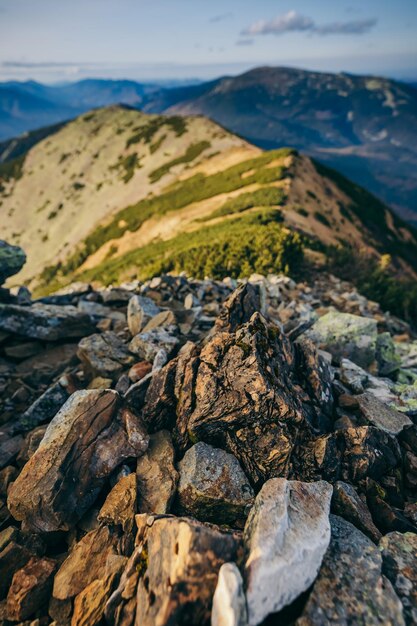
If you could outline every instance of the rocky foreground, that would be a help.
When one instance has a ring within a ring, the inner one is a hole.
[[[216,626],[417,624],[417,342],[411,328],[330,275],[321,277],[311,286],[282,276],[253,276],[246,282],[198,280],[163,275],[148,282],[96,290],[83,283],[34,302],[26,289],[0,291],[0,624],[157,626],[212,624]],[[0,282],[17,273],[26,259],[21,250],[0,242]]]

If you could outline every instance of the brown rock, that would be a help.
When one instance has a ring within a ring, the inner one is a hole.
[[[7,545],[0,553],[0,599],[4,598],[15,572],[20,569],[28,562],[32,555],[29,551],[12,540]]]
[[[14,481],[18,474],[18,470],[14,467],[9,465],[3,468],[0,472],[0,496],[6,496],[9,488],[10,484]]]
[[[163,514],[169,512],[172,501],[175,494],[178,477],[178,473],[175,468],[174,463],[174,451],[170,435],[168,431],[159,431],[150,437],[148,450],[138,459],[137,466],[138,510],[141,513],[148,513]]]
[[[127,409],[118,410],[119,396],[115,391],[89,390],[74,393],[51,422],[40,445],[9,490],[8,506],[15,519],[23,521],[32,529],[45,532],[68,529],[79,519],[95,500],[106,478],[126,458],[139,456],[147,449],[148,439],[136,417]]]
[[[136,475],[133,473],[122,477],[113,488],[107,497],[105,502],[100,511],[98,517],[98,521],[106,524],[115,526],[120,525],[125,532],[131,532],[134,524],[134,517],[137,512],[137,494]]]
[[[372,517],[366,504],[359,496],[352,485],[339,480],[334,486],[332,502],[332,512],[350,522],[377,544],[382,535],[373,522]]]
[[[152,364],[146,361],[140,361],[131,367],[128,374],[129,378],[132,383],[136,383],[147,375],[152,369]]]
[[[7,596],[7,615],[9,620],[16,621],[23,620],[30,617],[45,604],[49,597],[53,582],[53,576],[56,569],[56,561],[46,558],[37,558],[35,557],[30,559],[26,565],[15,573]]]
[[[238,535],[223,532],[216,528],[183,518],[168,517],[156,518],[149,522],[143,536],[147,547],[147,558],[142,567],[138,582],[136,600],[136,623],[145,626],[176,624],[205,624],[209,622],[212,598],[216,586],[219,569],[223,563],[236,560],[240,541]]]
[[[76,596],[93,581],[102,577],[107,560],[109,556],[117,554],[117,550],[116,546],[117,542],[116,536],[110,531],[108,527],[104,526],[90,532],[85,535],[74,547],[67,558],[63,563],[55,576],[53,588],[53,597],[59,600],[67,600]]]

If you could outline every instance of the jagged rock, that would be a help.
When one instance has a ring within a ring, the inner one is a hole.
[[[234,332],[242,325],[250,321],[252,315],[256,312],[263,312],[261,296],[259,287],[248,282],[238,286],[224,303],[222,311],[215,323],[214,332],[222,332],[220,331]]]
[[[88,315],[79,311],[76,307],[70,306],[65,307],[54,305],[48,305],[40,303],[35,303],[30,306],[8,305],[0,304],[0,330],[9,332],[26,337],[48,341],[56,341],[67,338],[79,338],[90,334],[96,330]]]
[[[108,331],[101,334],[94,334],[81,340],[79,344],[77,355],[84,365],[88,373],[92,376],[101,376],[106,378],[117,379],[125,368],[130,366],[134,363],[135,359],[121,339],[113,331]]]
[[[246,590],[249,622],[250,626],[258,625],[270,614],[278,611],[293,601],[313,583],[319,569],[330,540],[329,512],[332,492],[332,488],[327,482],[305,483],[291,481],[281,478],[275,478],[266,482],[259,493],[246,523],[244,534],[245,547],[248,554],[245,566]]]
[[[338,480],[358,484],[368,478],[379,478],[400,465],[401,461],[401,454],[399,445],[395,437],[374,427],[367,426],[343,429],[330,434],[321,436],[298,448],[294,456],[294,461],[291,476],[300,480],[314,480],[323,479],[333,483]]]
[[[391,584],[382,574],[382,559],[378,548],[362,533],[348,522],[336,516],[331,516],[332,535],[330,545],[315,583],[301,617],[296,622],[296,626],[322,626],[326,624],[337,624],[341,626],[350,626],[354,624],[362,624],[368,626],[378,626],[382,623],[387,626],[405,626],[401,603]]]
[[[389,501],[388,495],[385,489],[378,483],[374,480],[368,478],[366,482],[366,494],[367,504],[371,513],[375,523],[382,532],[386,533],[394,531],[404,532],[415,532],[417,528],[398,508],[392,505]]]
[[[222,564],[236,559],[239,546],[239,537],[234,534],[221,531],[215,527],[211,527],[189,519],[171,517],[151,518],[148,525],[146,515],[137,517],[137,525],[146,524],[144,537],[147,547],[147,561],[142,563],[142,570],[138,581],[136,599],[136,624],[143,626],[178,624],[204,624],[209,622],[212,599],[216,586],[219,570]]]
[[[247,618],[246,599],[243,586],[243,581],[239,570],[235,563],[224,563],[220,569],[216,589],[213,597],[213,601],[211,621],[211,626],[248,626]]]
[[[337,311],[331,311],[318,319],[305,334],[309,338],[319,347],[331,353],[336,360],[347,358],[363,368],[368,368],[374,363],[376,355],[377,333],[377,322],[372,318],[361,317],[347,313],[341,313]]]
[[[350,522],[371,539],[374,543],[378,543],[382,535],[373,522],[372,517],[366,505],[359,496],[352,485],[339,480],[334,486],[332,502],[332,512]]]
[[[160,431],[150,436],[148,449],[138,460],[136,474],[137,478],[138,498],[138,512],[143,513],[165,514],[169,512],[176,490],[178,479],[178,473],[175,468],[174,463],[174,450],[169,431]]]
[[[94,626],[97,624],[101,624],[106,604],[117,581],[127,561],[126,557],[110,555],[107,559],[106,566],[101,578],[94,580],[81,591],[76,597],[74,603],[74,612],[72,617],[71,626]]]
[[[53,576],[57,566],[56,561],[46,558],[37,558],[35,557],[30,559],[26,565],[14,574],[7,596],[7,616],[9,620],[14,621],[24,620],[30,617],[48,601],[53,583]]]
[[[152,299],[142,296],[134,295],[129,300],[127,311],[127,319],[129,330],[132,336],[134,336],[141,332],[142,330],[150,320],[160,312],[160,308],[156,305]]]
[[[6,595],[13,576],[15,572],[23,567],[29,560],[33,556],[30,551],[13,540],[12,539],[0,553],[0,600],[4,598]]]
[[[313,401],[301,388],[299,382],[296,355],[289,341],[276,326],[269,325],[259,313],[255,313],[249,322],[240,327],[235,333],[219,332],[201,350],[199,355],[187,361],[182,372],[177,367],[175,394],[179,401],[176,408],[179,443],[184,447],[191,441],[201,440],[221,447],[232,453],[240,462],[246,474],[255,485],[272,476],[286,476],[289,470],[291,454],[301,429],[309,429],[306,422],[307,410],[301,401],[308,400],[308,411]]]
[[[101,578],[104,572],[108,557],[117,554],[117,537],[107,526],[103,526],[88,533],[73,547],[69,555],[62,564],[55,576],[53,587],[53,597],[59,600],[67,600],[76,596],[94,580]]]
[[[390,434],[397,435],[406,427],[412,425],[412,421],[404,414],[390,407],[381,401],[371,393],[367,392],[355,397],[358,404],[361,418],[364,423],[374,426]]]
[[[254,493],[242,469],[234,456],[222,450],[200,442],[187,451],[178,466],[180,474],[177,496],[177,504],[180,514],[193,516],[200,520],[232,525],[237,522],[241,523],[246,519],[248,511],[254,500]]]
[[[4,283],[6,279],[18,273],[26,262],[26,255],[20,246],[14,246],[1,239],[0,241],[0,286]]]
[[[110,525],[120,525],[125,532],[131,532],[134,524],[134,517],[137,511],[137,490],[136,475],[132,473],[126,476],[122,476],[110,492],[107,497],[105,502],[100,510],[97,521]]]
[[[95,500],[107,476],[127,458],[140,456],[147,448],[148,438],[137,418],[127,409],[119,409],[120,398],[115,391],[89,390],[74,393],[50,423],[41,444],[9,490],[8,505],[13,516],[35,530],[45,532],[67,529],[79,519]]]
[[[5,436],[0,431],[0,469],[2,469],[14,461],[18,455],[23,444],[24,440],[21,435],[17,435],[13,437]]]
[[[362,368],[347,359],[342,359],[340,363],[339,377],[341,382],[349,388],[354,394],[360,394],[365,391],[375,396],[382,402],[388,405],[395,404],[399,411],[402,404],[394,390],[395,386],[389,379],[383,379],[373,376]]]
[[[406,623],[411,626],[417,624],[417,534],[408,532],[404,534],[397,532],[392,532],[383,537],[380,542],[379,547],[382,553],[382,572],[389,579],[402,602],[404,609],[404,614]]]
[[[153,362],[156,356],[161,349],[164,349],[168,356],[172,354],[179,344],[179,339],[175,336],[173,327],[159,327],[146,332],[140,333],[133,337],[133,338],[129,344],[129,350],[133,353],[137,355],[142,359],[151,362]]]
[[[1,531],[0,534],[0,552],[2,552],[5,547],[12,541],[16,540],[18,536],[18,532],[16,528],[11,526],[9,526]]]

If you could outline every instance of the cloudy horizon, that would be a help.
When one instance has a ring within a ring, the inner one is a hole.
[[[256,6],[247,0],[214,0],[208,5],[199,0],[155,0],[151,5],[140,0],[76,0],[64,5],[52,0],[0,0],[0,80],[37,80],[48,83],[78,80],[89,77],[141,80],[208,79],[227,74],[237,74],[260,65],[287,66],[319,71],[377,74],[402,79],[417,79],[417,43],[414,36],[417,25],[417,3],[406,0],[394,4],[386,0],[350,0],[337,6],[329,0],[316,3],[307,0],[285,3],[274,0],[258,0]]]

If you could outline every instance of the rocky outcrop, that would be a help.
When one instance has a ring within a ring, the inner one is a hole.
[[[391,584],[383,575],[381,554],[377,547],[355,527],[341,518],[334,516],[331,521],[332,533],[330,545],[317,578],[302,615],[296,622],[296,626],[321,626],[325,624],[337,624],[343,626],[354,624],[365,624],[371,626],[381,624],[381,620],[388,626],[405,626],[402,605]]]
[[[119,395],[113,391],[90,390],[74,393],[50,424],[38,449],[25,466],[9,491],[8,504],[13,516],[34,530],[46,532],[67,529],[80,518],[95,500],[105,480],[118,465],[127,458],[140,456],[147,449],[148,439],[136,417],[128,409],[119,409]]]
[[[178,466],[180,474],[177,497],[177,507],[180,514],[189,515],[201,520],[223,524],[238,525],[245,520],[254,499],[254,493],[236,458],[232,455],[202,442],[199,442],[189,449]]]
[[[244,534],[245,546],[248,554],[245,566],[246,592],[250,626],[258,625],[271,613],[275,613],[294,600],[311,585],[316,576],[330,541],[329,511],[332,492],[331,486],[327,482],[305,483],[276,478],[266,482],[257,497],[246,524]]]
[[[18,273],[26,262],[26,255],[20,246],[14,246],[1,239],[0,242],[0,288],[6,279]]]

